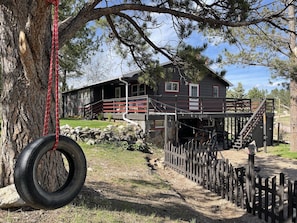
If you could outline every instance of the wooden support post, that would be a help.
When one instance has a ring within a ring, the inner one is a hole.
[[[178,118],[177,111],[175,108],[174,124],[175,122],[175,139],[176,143],[179,143],[179,136],[178,131],[179,133],[179,129]]]
[[[168,121],[167,114],[165,114],[164,117],[164,143],[165,149],[167,147],[168,139]]]
[[[278,121],[277,125],[278,123],[277,128],[277,141],[279,145],[280,142],[280,124]]]
[[[264,152],[267,153],[267,125],[266,116],[266,112],[264,112],[263,115],[263,140]]]

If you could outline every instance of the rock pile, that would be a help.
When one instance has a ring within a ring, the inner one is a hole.
[[[102,143],[107,142],[111,142],[120,143],[121,147],[125,147],[128,150],[138,150],[144,152],[150,152],[149,148],[146,142],[146,136],[140,126],[132,125],[109,125],[104,129],[84,127],[70,127],[69,125],[65,125],[61,127],[61,134],[71,138],[78,142],[84,142],[89,145],[93,145]]]

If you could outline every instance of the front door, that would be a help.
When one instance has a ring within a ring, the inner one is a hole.
[[[199,109],[199,84],[189,84],[189,110],[194,111],[198,111]]]

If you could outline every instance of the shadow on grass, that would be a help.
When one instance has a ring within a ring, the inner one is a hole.
[[[255,218],[245,218],[245,215],[239,218],[221,219],[213,219],[198,211],[185,202],[186,201],[177,195],[178,194],[160,192],[148,197],[134,194],[130,194],[126,191],[119,191],[119,188],[114,188],[114,186],[110,184],[102,182],[93,182],[89,183],[89,187],[84,187],[79,196],[74,200],[74,205],[81,206],[91,209],[102,209],[110,211],[116,211],[130,213],[136,213],[145,216],[154,216],[177,221],[183,221],[196,223],[205,222],[209,223],[218,222],[251,222],[255,223]],[[107,197],[103,191],[109,190]],[[97,191],[93,188],[102,188]],[[146,184],[148,182],[142,182],[142,184]],[[246,220],[251,219],[253,220]]]
[[[167,218],[172,220],[176,220],[191,221],[199,216],[199,219],[205,222],[211,222],[211,219],[204,216],[193,209],[189,207],[182,204],[175,203],[153,204],[153,202],[149,202],[142,200],[137,201],[125,200],[124,197],[116,199],[117,198],[108,198],[104,196],[100,193],[96,191],[89,187],[85,187],[81,192],[80,196],[76,199],[75,203],[79,206],[82,205],[88,208],[93,209],[103,209],[111,211],[115,211],[135,213],[145,216],[150,216],[154,215],[158,217]],[[160,197],[166,196],[163,194],[160,194]],[[173,196],[171,195],[166,195],[167,196]]]

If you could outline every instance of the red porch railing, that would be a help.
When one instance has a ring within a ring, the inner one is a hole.
[[[224,113],[231,112],[251,112],[251,99],[218,98],[204,97],[192,97],[179,95],[171,96],[161,96],[163,95],[155,96],[150,96],[146,95],[142,96],[129,97],[127,108],[126,109],[126,98],[122,98],[104,99],[102,102],[102,113],[125,113],[128,108],[128,113],[150,113],[163,112],[172,113],[179,112],[177,113],[201,112],[199,113],[212,112]]]
[[[103,100],[103,112],[106,113],[125,113],[127,108],[128,110],[128,113],[147,113],[148,111],[148,105],[149,99],[148,101],[148,96],[138,96],[136,97],[129,97],[128,104],[128,108],[126,106],[126,98],[119,98],[107,99]]]

